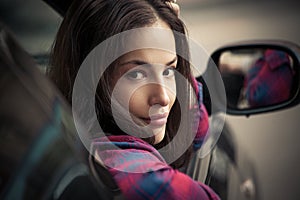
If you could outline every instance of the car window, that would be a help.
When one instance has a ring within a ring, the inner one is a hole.
[[[62,19],[58,13],[57,13],[50,7],[44,2],[40,0],[0,0],[0,19],[13,33],[16,39],[26,51],[30,53],[37,61],[41,66],[43,70],[47,62],[50,49],[52,44],[59,25],[61,23]]]

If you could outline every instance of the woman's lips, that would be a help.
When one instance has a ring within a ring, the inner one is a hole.
[[[167,111],[166,113],[160,114],[151,115],[149,118],[140,118],[144,121],[151,126],[160,127],[166,124],[167,122],[168,114],[169,114]]]

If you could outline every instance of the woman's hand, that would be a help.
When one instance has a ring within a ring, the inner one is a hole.
[[[175,12],[177,15],[178,17],[180,12],[180,7],[179,6],[176,2],[176,0],[172,0],[170,1],[166,1],[166,4],[172,8]]]

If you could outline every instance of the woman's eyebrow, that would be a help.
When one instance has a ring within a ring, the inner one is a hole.
[[[173,60],[167,63],[166,62],[166,66],[167,66],[171,65],[177,61],[177,56],[175,56]]]
[[[141,60],[131,60],[127,62],[121,63],[121,67],[123,65],[131,64],[138,65],[151,65],[151,64],[145,61]],[[168,66],[176,62],[177,60],[177,55],[174,59],[164,65]]]

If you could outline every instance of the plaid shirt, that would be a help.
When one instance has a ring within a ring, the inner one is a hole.
[[[92,145],[92,151],[99,155],[102,161],[106,166],[120,188],[125,198],[130,199],[182,199],[186,200],[191,199],[219,199],[219,197],[207,186],[202,183],[195,181],[188,176],[169,166],[161,155],[153,146],[138,138],[126,135],[120,136],[110,136],[106,138],[98,138],[93,140]],[[200,102],[200,116],[198,131],[194,141],[194,149],[200,148],[208,129],[208,116],[205,107]],[[201,102],[202,94],[201,85],[196,84],[196,93],[200,101]]]
[[[279,103],[288,99],[290,94],[292,83],[293,78],[293,73],[288,56],[285,52],[281,51],[270,50],[266,50],[263,57],[258,60],[249,71],[245,81],[246,94],[246,98],[251,106],[261,106],[274,104]]]

